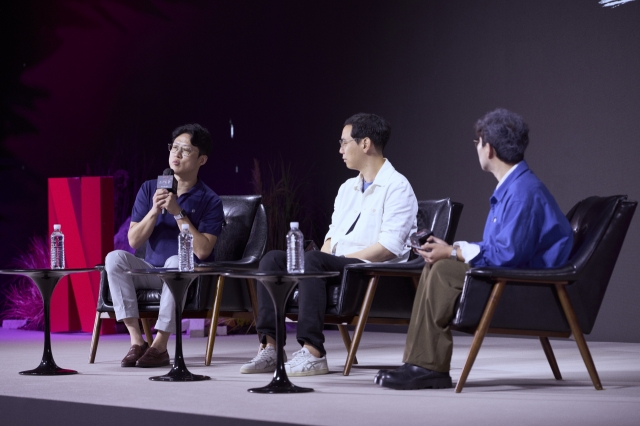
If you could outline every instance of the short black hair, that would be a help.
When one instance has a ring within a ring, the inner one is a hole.
[[[187,124],[177,127],[172,133],[172,142],[179,136],[185,133],[191,135],[191,144],[199,149],[199,155],[209,155],[212,149],[212,139],[208,130],[195,122],[194,124]]]
[[[475,131],[478,138],[482,137],[483,147],[487,142],[493,147],[499,159],[508,164],[516,164],[524,159],[524,154],[529,142],[529,128],[520,115],[502,108],[498,108],[488,113],[477,121],[475,125]]]
[[[359,140],[368,137],[373,143],[376,148],[376,150],[382,153],[390,137],[391,129],[391,124],[382,117],[375,114],[365,113],[359,113],[352,116],[345,121],[344,126],[350,125],[352,126],[351,137],[359,142]]]

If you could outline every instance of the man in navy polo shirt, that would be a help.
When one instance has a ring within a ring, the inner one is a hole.
[[[125,251],[117,250],[108,254],[105,263],[116,319],[124,322],[131,336],[131,348],[121,363],[121,367],[156,367],[169,365],[169,357],[166,347],[170,334],[175,331],[175,301],[168,288],[159,277],[151,276],[130,276],[126,270],[154,267],[178,268],[178,236],[182,224],[188,224],[193,240],[195,260],[205,262],[214,260],[213,248],[221,231],[224,215],[221,201],[215,192],[198,179],[199,168],[206,163],[212,148],[211,137],[208,130],[197,124],[187,124],[174,130],[172,136],[173,142],[169,144],[169,164],[178,183],[176,195],[164,189],[157,189],[156,179],[145,182],[138,192],[132,213],[128,239],[130,246],[136,249],[146,244],[145,261]],[[139,288],[162,289],[158,319],[156,323],[157,336],[150,346],[143,340],[138,321],[139,316],[136,293]]]
[[[488,266],[516,268],[551,268],[560,266],[567,261],[573,245],[573,233],[569,223],[549,191],[530,169],[524,159],[524,152],[529,142],[528,127],[519,115],[504,109],[496,109],[477,121],[475,128],[477,137],[474,141],[482,170],[493,174],[499,183],[490,199],[491,206],[481,242],[471,243],[460,241],[451,246],[439,239],[432,237],[417,251],[426,261],[414,301],[403,359],[404,365],[394,370],[380,370],[373,381],[381,386],[396,389],[447,388],[453,386],[449,372],[453,345],[449,324],[454,312],[455,303],[462,290],[468,268]]]

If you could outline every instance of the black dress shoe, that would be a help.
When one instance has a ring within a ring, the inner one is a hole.
[[[380,381],[383,376],[390,372],[396,372],[407,368],[411,365],[406,363],[401,366],[395,369],[383,369],[379,370],[377,374],[374,377],[374,383],[376,384],[380,384]]]
[[[381,374],[377,382],[380,386],[394,389],[403,390],[431,388],[435,389],[446,388],[452,388],[452,383],[451,378],[448,372],[440,372],[434,371],[410,364],[406,364],[395,370],[391,370]]]

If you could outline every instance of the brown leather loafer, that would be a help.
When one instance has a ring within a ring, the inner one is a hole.
[[[152,347],[149,347],[142,357],[139,358],[136,364],[136,367],[148,368],[168,366],[170,365],[170,360],[167,350],[161,353],[156,349]]]
[[[135,367],[138,360],[142,357],[149,347],[146,341],[143,345],[132,345],[129,350],[127,354],[121,362],[121,367]]]

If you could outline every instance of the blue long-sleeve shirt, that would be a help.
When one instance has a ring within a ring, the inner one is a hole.
[[[547,268],[560,266],[567,261],[573,244],[573,235],[571,226],[548,190],[523,161],[517,167],[494,192],[490,199],[491,207],[486,223],[482,242],[476,243],[480,248],[480,253],[468,262],[472,267],[493,266],[525,268]]]

